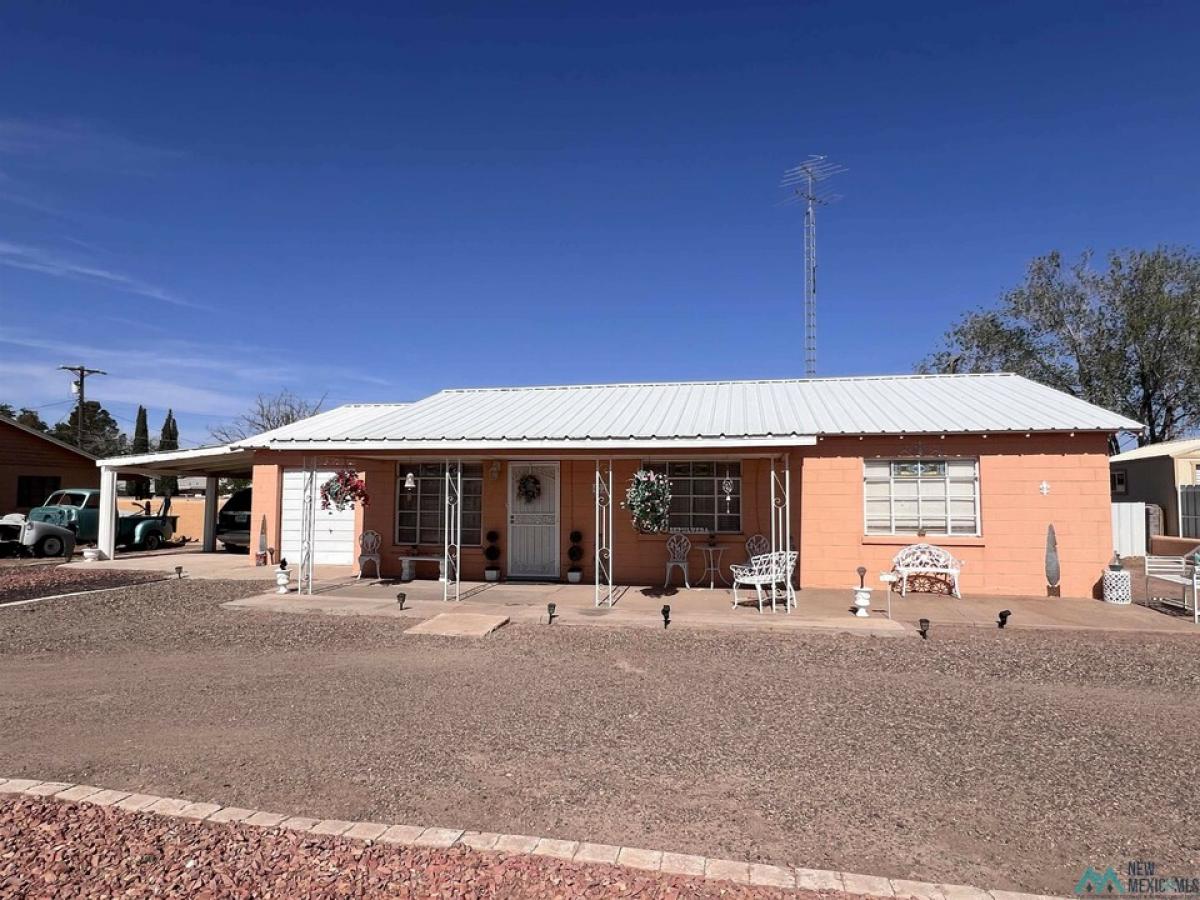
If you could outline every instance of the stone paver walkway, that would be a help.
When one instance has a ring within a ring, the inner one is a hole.
[[[925,883],[835,871],[775,866],[668,852],[523,835],[510,835],[466,831],[449,828],[311,818],[236,808],[178,798],[167,798],[50,781],[0,778],[0,793],[53,798],[64,802],[87,803],[213,823],[236,822],[267,828],[282,828],[325,835],[336,835],[363,840],[447,849],[459,843],[480,851],[535,854],[584,863],[610,863],[647,871],[696,876],[758,886],[922,900],[1048,900],[1040,896],[1003,891],[990,891],[966,885]]]

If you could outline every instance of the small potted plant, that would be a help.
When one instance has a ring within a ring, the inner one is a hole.
[[[567,554],[571,564],[567,573],[568,583],[577,584],[582,582],[582,569],[579,564],[583,557],[584,553],[582,545],[583,533],[574,529],[569,536],[571,543]]]
[[[485,580],[489,582],[498,582],[500,577],[500,569],[497,562],[501,553],[500,547],[498,546],[499,534],[494,530],[488,532],[486,536],[487,544],[484,551],[484,556],[488,563],[485,569]]]

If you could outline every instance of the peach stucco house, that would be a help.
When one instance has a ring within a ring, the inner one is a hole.
[[[255,533],[265,524],[268,545],[290,560],[352,564],[363,529],[379,532],[384,575],[400,575],[403,556],[444,557],[447,484],[460,501],[450,514],[462,580],[483,580],[487,534],[497,533],[503,578],[565,581],[572,532],[581,532],[583,581],[597,582],[597,559],[611,563],[611,582],[638,585],[663,583],[666,534],[639,534],[620,505],[627,483],[638,468],[655,467],[672,482],[671,530],[687,533],[698,547],[713,540],[725,548],[723,567],[746,560],[745,541],[758,533],[799,550],[798,587],[848,587],[858,566],[884,572],[899,549],[922,539],[946,548],[964,562],[960,584],[965,594],[1043,594],[1046,526],[1056,527],[1064,596],[1090,596],[1112,549],[1107,441],[1114,432],[1141,430],[1139,423],[1012,374],[878,377],[447,390],[413,403],[343,406],[248,440],[221,447],[101,461],[104,485],[120,471],[170,471],[208,475],[214,497],[216,477],[236,471],[252,472],[254,490],[250,524]],[[370,505],[337,514],[305,500],[318,485],[343,468],[358,472],[370,492]],[[438,577],[437,561],[416,563],[417,577]],[[698,580],[704,565],[699,552],[690,561],[690,577]]]

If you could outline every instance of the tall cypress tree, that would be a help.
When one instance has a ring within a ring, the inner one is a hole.
[[[161,451],[178,450],[178,428],[173,415],[173,411],[169,409],[161,429],[158,449]],[[174,496],[178,491],[178,480],[176,476],[161,476],[158,480],[158,493],[162,496]]]
[[[130,452],[134,454],[144,454],[150,452],[150,445],[148,431],[147,412],[145,407],[138,405],[134,434],[130,448]],[[149,497],[149,478],[144,476],[137,476],[129,479],[129,484],[133,490],[134,496],[140,499]]]

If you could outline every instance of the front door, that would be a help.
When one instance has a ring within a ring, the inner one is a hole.
[[[558,520],[559,468],[558,463],[532,463],[510,462],[509,467],[508,504],[509,518],[508,555],[508,576],[515,578],[533,578],[557,580],[559,576],[559,524]]]

